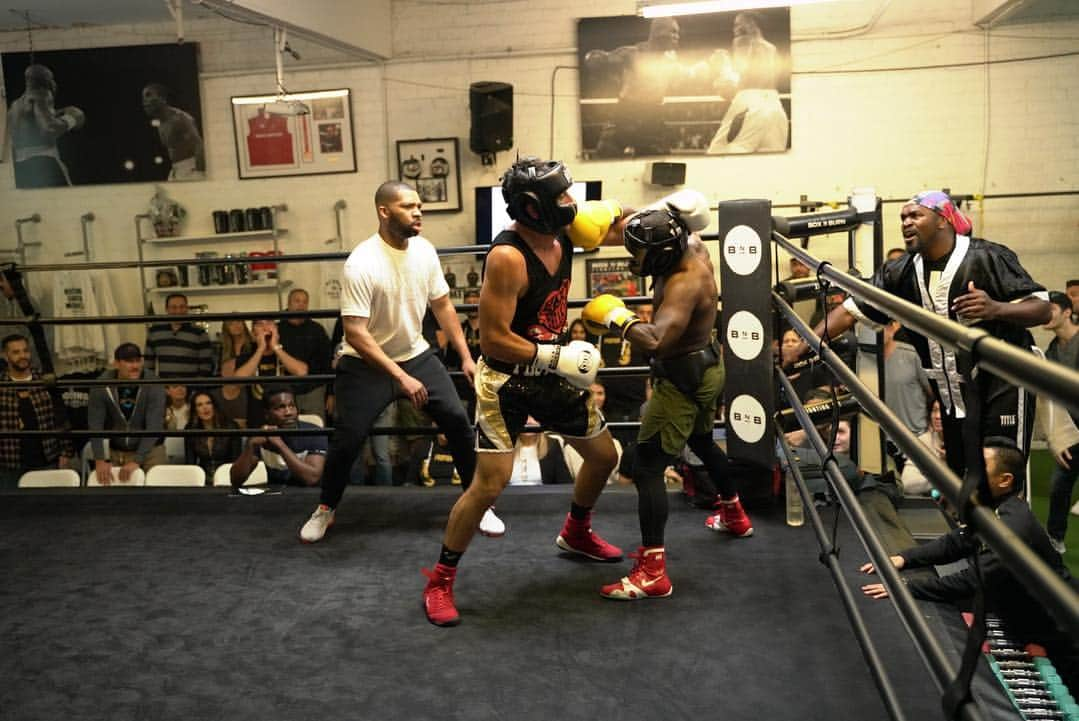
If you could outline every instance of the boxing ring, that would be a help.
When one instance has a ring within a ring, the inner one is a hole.
[[[702,528],[706,512],[672,500],[667,533],[675,595],[658,603],[611,604],[596,592],[629,566],[581,562],[560,552],[552,543],[571,493],[569,486],[509,487],[497,505],[509,531],[503,539],[476,539],[460,572],[467,580],[456,593],[467,622],[452,630],[433,629],[422,615],[420,567],[433,563],[456,488],[349,487],[332,533],[313,547],[298,544],[295,532],[317,500],[317,488],[243,497],[223,488],[133,488],[23,489],[0,494],[0,679],[0,718],[7,719],[442,719],[699,719],[702,715],[773,720],[942,718],[940,695],[956,674],[964,637],[951,607],[917,604],[900,583],[874,530],[831,465],[832,486],[847,516],[821,517],[796,472],[809,524],[792,529],[776,502],[752,507],[755,535],[735,540]],[[906,319],[914,329],[977,348],[980,364],[1076,405],[1079,385],[1074,376],[1012,358],[991,339],[975,339],[918,317],[911,308],[816,260],[775,232],[767,202],[748,208],[720,204],[720,237],[737,225],[753,228],[766,255],[773,241],[817,270],[818,276]],[[983,508],[973,507],[969,520],[1014,571],[1076,630],[1079,626],[1076,599]],[[829,349],[813,346],[895,442],[937,477],[944,495],[959,508],[962,484],[925,451]],[[635,489],[612,487],[598,501],[595,527],[614,543],[630,548],[638,537]],[[1010,719],[1007,700],[982,673],[974,676],[975,698],[957,705],[960,718]],[[862,544],[884,574],[896,607],[860,597]],[[746,391],[738,373],[764,373],[767,389],[785,381],[763,356],[729,372],[728,388]],[[759,442],[773,460],[775,431],[766,418],[764,435],[747,444],[738,423],[727,424],[732,456]],[[161,322],[153,315],[74,319],[27,316],[26,324]],[[260,429],[123,432],[127,436],[257,435]],[[781,297],[762,292],[759,283],[752,302],[800,323]],[[28,266],[20,270],[130,268],[131,262]],[[266,378],[168,378],[169,384],[257,383]],[[344,260],[343,252],[276,256],[276,263]],[[817,450],[826,450],[802,404],[794,410]],[[196,322],[250,317],[248,313],[208,313],[172,318]],[[258,313],[259,317],[334,317],[335,311]],[[821,227],[848,230],[867,219],[860,216]],[[86,438],[122,432],[70,431],[78,447]],[[644,368],[601,369],[600,376],[646,373]],[[484,252],[485,246],[440,249],[440,254]],[[735,315],[736,295],[726,290],[725,318]],[[388,427],[373,432],[423,434],[424,429]],[[144,267],[213,261],[144,261]],[[331,433],[322,429],[281,431],[279,435]],[[89,388],[105,381],[82,380],[64,386]],[[814,343],[804,322],[798,332]],[[57,384],[50,379],[18,386]]]

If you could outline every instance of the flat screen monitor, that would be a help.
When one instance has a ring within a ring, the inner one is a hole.
[[[502,195],[501,186],[481,186],[475,188],[476,226],[476,245],[488,245],[512,220],[506,212],[506,205]],[[602,181],[580,181],[573,183],[569,190],[570,195],[580,204],[586,200],[601,200]]]

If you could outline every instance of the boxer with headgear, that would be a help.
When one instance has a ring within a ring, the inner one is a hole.
[[[622,224],[625,248],[632,255],[632,272],[653,277],[653,322],[645,323],[613,295],[598,295],[583,308],[582,317],[593,333],[616,333],[651,356],[653,390],[639,429],[636,462],[633,477],[639,493],[638,511],[643,542],[634,557],[638,560],[627,576],[602,588],[600,594],[609,599],[632,600],[670,596],[673,586],[667,573],[664,532],[669,509],[663,472],[687,444],[704,463],[719,491],[717,511],[707,522],[710,528],[746,538],[754,530],[740,503],[737,490],[727,468],[727,457],[712,439],[714,419],[725,376],[719,344],[714,334],[718,294],[713,267],[704,245],[688,224],[691,220],[698,231],[707,225],[707,214],[699,212],[684,215],[665,203],[666,207],[650,208],[631,216]]]
[[[42,64],[30,64],[24,73],[26,85],[24,93],[12,103],[9,109],[8,129],[12,143],[17,188],[33,188],[71,185],[70,176],[57,147],[57,140],[68,132],[81,128],[85,123],[85,115],[81,109],[71,105],[56,111],[54,104],[57,87],[53,72]]]
[[[485,509],[493,504],[512,476],[514,443],[531,415],[545,427],[560,433],[584,460],[575,480],[571,509],[555,542],[564,551],[601,562],[622,560],[622,551],[591,531],[591,512],[616,464],[618,455],[602,415],[596,407],[589,388],[596,376],[600,358],[596,348],[583,340],[563,344],[567,317],[567,297],[570,286],[572,247],[565,230],[577,217],[577,207],[567,192],[573,182],[563,163],[524,156],[516,161],[502,177],[503,196],[514,222],[495,238],[485,260],[479,305],[481,355],[475,379],[476,405],[477,466],[473,482],[451,510],[438,563],[433,570],[423,570],[429,579],[423,594],[427,619],[435,625],[452,626],[460,621],[452,596],[458,562],[468,546]]]

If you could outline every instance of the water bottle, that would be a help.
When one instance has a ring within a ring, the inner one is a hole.
[[[786,521],[789,526],[798,527],[804,525],[804,511],[801,497],[796,484],[794,480],[793,473],[788,471],[786,478],[785,492],[786,498]]]

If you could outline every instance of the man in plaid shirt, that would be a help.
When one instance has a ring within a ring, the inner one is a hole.
[[[26,471],[50,468],[67,468],[75,452],[69,439],[59,439],[55,433],[49,437],[21,438],[13,436],[0,437],[0,488],[15,488],[21,475]],[[44,386],[17,388],[0,388],[0,431],[20,431],[41,430],[57,432],[65,426],[63,404],[56,404]],[[10,334],[3,339],[1,348],[8,367],[0,378],[2,382],[38,380],[41,376],[31,369],[31,354],[28,338],[18,334]]]

